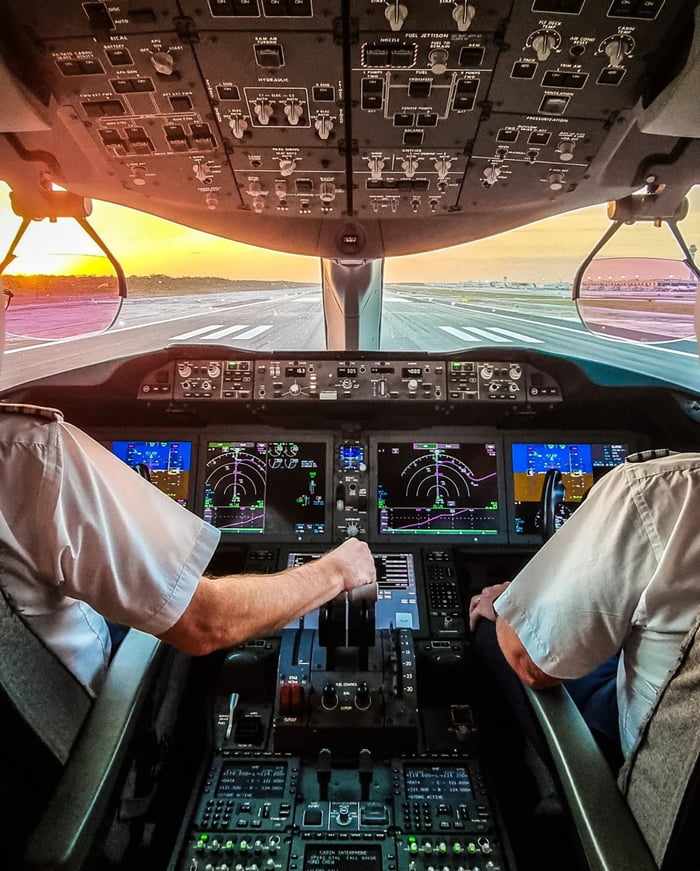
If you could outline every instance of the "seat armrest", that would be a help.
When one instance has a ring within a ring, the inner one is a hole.
[[[563,685],[546,690],[525,689],[546,739],[561,786],[590,871],[618,871],[623,868],[638,871],[659,871],[647,845],[605,759],[599,749],[580,712]]]
[[[25,854],[24,867],[33,871],[78,871],[82,866],[98,833],[125,759],[153,680],[168,648],[152,636],[132,629],[128,633],[110,664],[103,687],[96,699],[76,740],[58,785],[38,826],[30,838]]]

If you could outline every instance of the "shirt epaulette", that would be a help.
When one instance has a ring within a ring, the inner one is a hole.
[[[671,456],[678,452],[667,449],[649,449],[646,450],[630,454],[626,457],[625,461],[631,463],[640,463],[655,459],[663,458]]]
[[[63,413],[58,409],[27,404],[20,404],[0,402],[0,412],[22,414],[39,417],[46,419],[57,421],[63,421]]]

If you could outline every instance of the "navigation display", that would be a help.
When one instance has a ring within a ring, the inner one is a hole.
[[[189,441],[120,441],[111,441],[111,452],[133,468],[141,465],[147,468],[151,482],[160,490],[186,508],[189,494],[192,445]]]
[[[376,456],[377,480],[378,532],[383,535],[410,536],[421,535],[482,536],[496,535],[500,533],[496,445],[492,443],[468,443],[427,441],[389,442],[378,442]]]
[[[560,470],[565,493],[564,500],[556,509],[555,524],[558,529],[571,515],[575,509],[583,500],[594,483],[614,467],[624,461],[629,452],[629,444],[585,443],[570,444],[562,443],[531,443],[512,443],[513,483],[515,508],[514,531],[520,535],[538,535],[541,531],[541,500],[545,476],[549,469]]]
[[[224,531],[239,534],[272,534],[280,536],[312,538],[326,533],[326,446],[323,442],[314,443],[290,441],[215,441],[207,444],[203,518]]]

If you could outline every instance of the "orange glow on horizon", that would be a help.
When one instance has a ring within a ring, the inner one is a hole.
[[[94,200],[92,215],[88,219],[119,261],[127,275],[211,276],[231,279],[286,280],[317,284],[321,281],[318,259],[262,249],[227,240],[122,207]],[[474,280],[551,281],[570,282],[580,263],[609,225],[604,204],[554,217],[486,239],[434,252],[388,259],[385,266],[385,282],[448,283]],[[53,251],[93,254],[100,251],[75,222],[66,218],[52,224],[47,221],[34,222],[17,252],[28,252],[32,266],[24,268],[36,273],[44,272],[41,255]],[[19,218],[11,212],[6,185],[0,181],[0,257],[6,251],[19,225]],[[689,245],[700,240],[700,187],[691,192],[691,215],[682,225],[682,231]],[[648,225],[635,227],[635,253],[642,257],[648,247],[649,234],[658,232]],[[88,266],[88,261],[78,263],[79,274],[105,274]],[[659,256],[681,257],[674,243]]]

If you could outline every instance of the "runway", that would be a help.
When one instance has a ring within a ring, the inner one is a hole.
[[[581,324],[572,303],[562,295],[487,287],[434,292],[427,286],[393,287],[385,293],[380,348],[389,351],[449,352],[480,347],[491,356],[496,348],[522,348],[617,366],[626,372],[648,374],[700,393],[700,366],[697,361],[695,340],[680,341],[661,346],[643,346],[630,342],[610,341],[593,336]],[[266,351],[294,351],[297,355],[325,348],[321,292],[316,286],[300,286],[292,290],[257,290],[190,296],[127,299],[115,326],[107,333],[51,342],[38,342],[8,336],[0,389],[98,362],[156,350],[174,344],[202,344]]]

